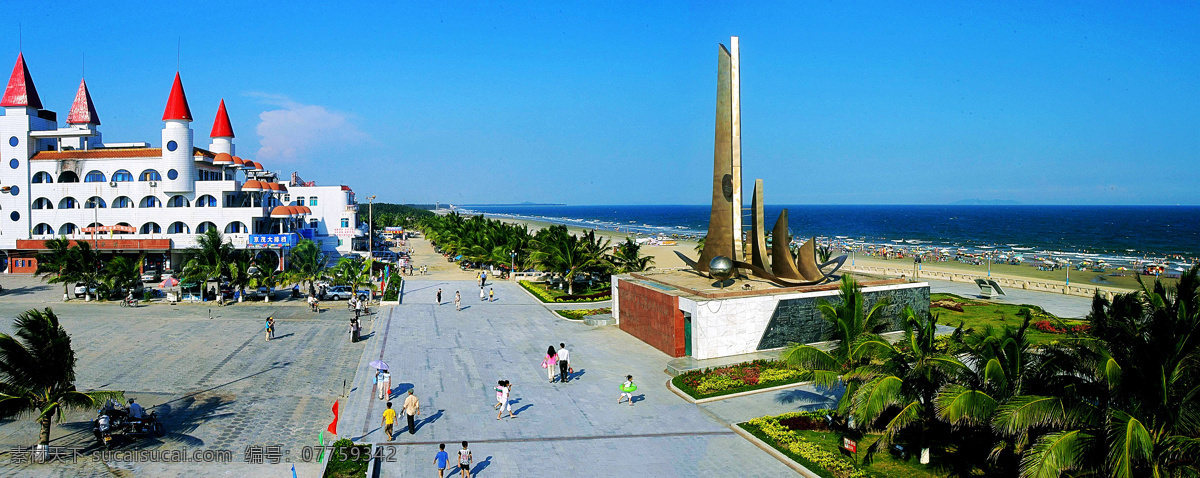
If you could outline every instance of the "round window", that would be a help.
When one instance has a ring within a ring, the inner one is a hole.
[[[172,140],[167,143],[167,148],[168,150],[174,152],[177,148],[177,144],[176,142]]]
[[[15,196],[19,195],[19,187],[14,185],[10,189],[10,191],[11,195]]]
[[[10,160],[10,166],[12,169],[16,169],[20,166],[19,160],[14,158]]]
[[[18,211],[13,211],[10,215],[11,220],[16,221],[20,220],[20,215]]]
[[[168,171],[167,175],[170,180],[174,180],[178,178],[178,172],[174,169],[172,169]]]
[[[9,141],[10,146],[14,147],[18,146],[19,142],[19,140],[16,136],[12,136]]]

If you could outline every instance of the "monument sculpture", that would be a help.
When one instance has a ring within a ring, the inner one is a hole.
[[[690,267],[713,278],[722,279],[728,274],[737,275],[741,270],[783,286],[814,285],[841,278],[836,273],[847,259],[844,255],[823,263],[817,263],[814,237],[799,248],[797,256],[793,258],[790,248],[792,239],[788,225],[788,210],[783,209],[772,230],[771,260],[768,269],[763,207],[763,180],[756,178],[752,201],[752,214],[749,238],[750,246],[749,262],[745,261],[742,229],[740,83],[740,57],[738,37],[732,37],[729,49],[719,44],[712,201],[708,231],[699,261],[676,252]],[[710,266],[716,258],[727,258],[733,265],[733,271],[711,271]]]

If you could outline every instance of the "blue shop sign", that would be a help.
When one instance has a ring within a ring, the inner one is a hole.
[[[298,243],[298,236],[293,232],[288,234],[251,234],[249,237],[249,245],[254,246],[292,247]]]

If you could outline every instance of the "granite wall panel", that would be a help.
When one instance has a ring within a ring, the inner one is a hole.
[[[629,280],[620,280],[618,286],[620,299],[617,305],[620,316],[619,325],[620,329],[673,357],[682,357],[685,353],[683,312],[679,310],[679,298]]]
[[[840,297],[835,295],[827,297],[807,297],[779,300],[757,347],[760,350],[784,347],[792,343],[810,343],[831,340],[833,332],[833,326],[823,319],[817,305],[824,300],[834,306],[841,303]],[[887,331],[899,330],[903,328],[903,318],[902,313],[905,306],[911,306],[919,315],[929,312],[929,287],[890,288],[884,287],[876,290],[864,289],[864,300],[867,310],[886,296],[890,302],[878,312],[888,325]]]

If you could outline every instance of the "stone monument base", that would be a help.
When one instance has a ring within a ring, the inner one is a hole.
[[[746,278],[727,282],[723,288],[711,279],[691,271],[663,270],[615,275],[612,279],[612,315],[620,329],[673,357],[689,356],[701,360],[782,348],[792,343],[813,343],[826,340],[832,332],[832,326],[823,319],[817,306],[822,300],[834,304],[840,301],[838,283],[796,287],[781,287],[762,279]],[[902,310],[908,305],[921,315],[929,311],[929,284],[922,282],[911,282],[905,279],[880,280],[869,277],[856,277],[861,284],[867,308],[886,296],[890,303],[879,311],[889,325],[888,331],[902,329]]]

